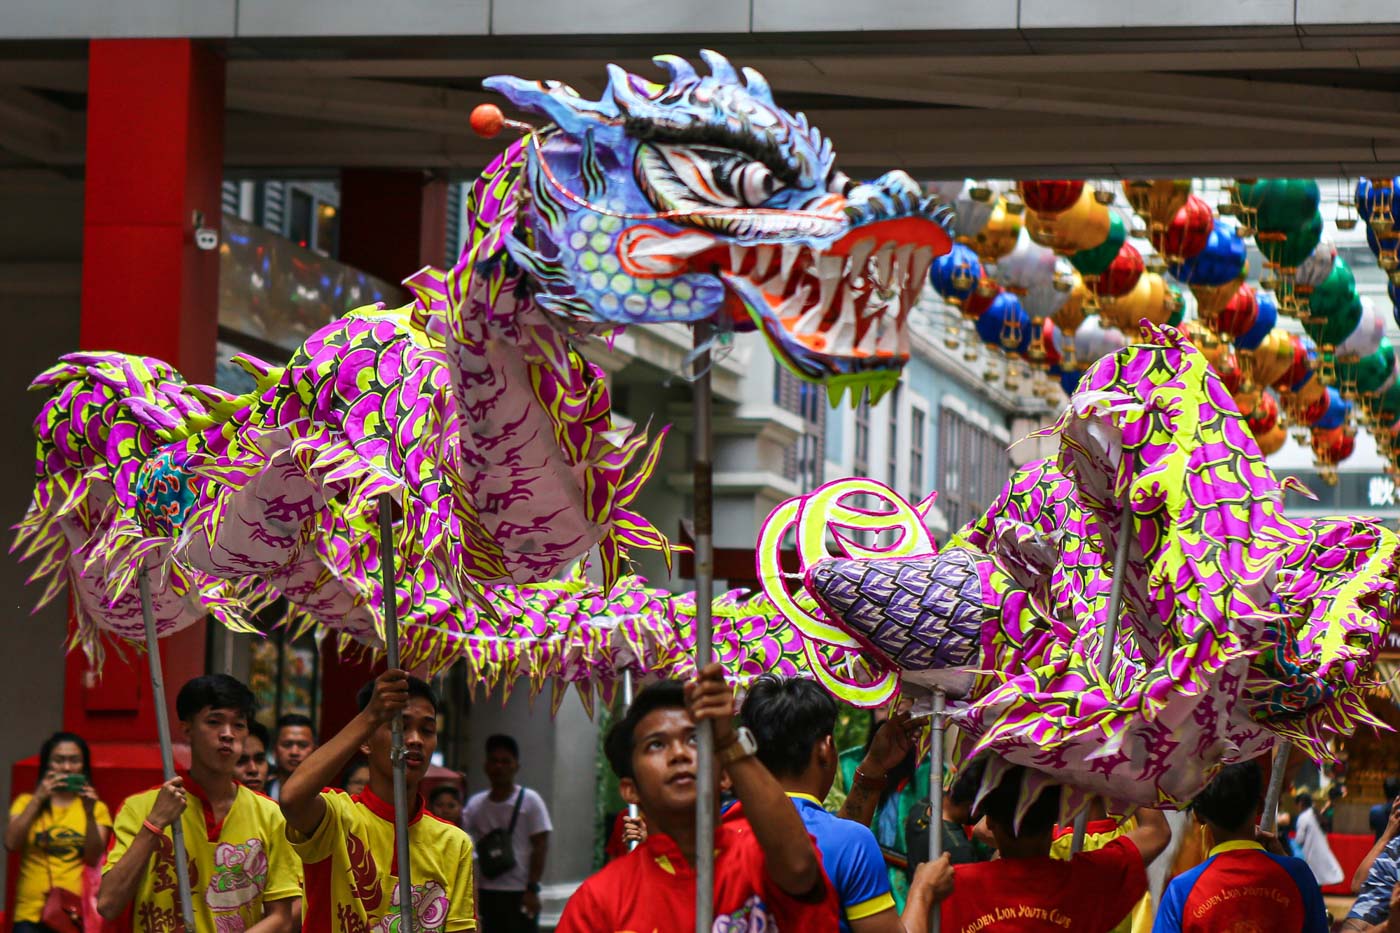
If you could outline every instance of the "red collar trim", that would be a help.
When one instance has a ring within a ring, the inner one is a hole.
[[[352,799],[363,806],[376,816],[387,822],[393,823],[395,819],[395,811],[392,803],[384,801],[375,794],[368,785],[359,795],[355,795]],[[409,825],[413,825],[421,819],[425,811],[425,801],[420,793],[416,798],[416,804],[415,811],[409,821]]]
[[[202,817],[206,832],[207,841],[216,842],[220,837],[223,825],[227,818],[227,813],[224,819],[220,820],[215,819],[214,811],[206,790],[192,778],[189,772],[180,772],[185,789],[200,802]],[[243,787],[235,780],[235,797],[228,811],[231,815],[238,798],[238,793]]]

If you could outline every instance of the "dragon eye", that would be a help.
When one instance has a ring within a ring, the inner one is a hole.
[[[771,170],[761,163],[751,162],[739,168],[734,187],[741,200],[751,205],[759,205],[771,198],[778,188],[779,184],[772,174]]]
[[[637,179],[663,210],[677,211],[698,210],[717,207],[724,208],[758,207],[770,199],[784,187],[766,165],[734,150],[719,147],[664,144],[643,144],[639,149],[635,167]]]

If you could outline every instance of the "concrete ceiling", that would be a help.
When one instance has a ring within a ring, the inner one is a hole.
[[[530,40],[237,40],[228,42],[226,163],[230,174],[323,175],[345,166],[413,167],[468,178],[499,150],[501,142],[477,139],[466,124],[471,108],[490,97],[474,89],[486,74],[509,73],[566,80],[584,93],[598,93],[607,60],[652,74],[643,50],[716,47],[767,75],[781,104],[804,111],[834,139],[846,171],[860,176],[900,167],[920,177],[1337,175],[1394,174],[1400,166],[1400,37],[1357,32],[1308,37],[1257,31],[1122,30],[1097,38],[1085,31],[1037,38],[961,34],[954,43],[912,34],[855,36],[724,37]],[[50,172],[81,175],[86,82],[85,45],[59,42],[0,45],[0,185]]]

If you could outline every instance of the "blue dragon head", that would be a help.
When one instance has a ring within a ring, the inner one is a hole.
[[[670,55],[655,58],[670,80],[660,84],[610,65],[608,87],[600,100],[589,100],[564,83],[497,76],[483,82],[520,109],[549,120],[524,140],[526,186],[506,248],[536,283],[536,299],[545,309],[575,320],[613,324],[710,321],[732,329],[761,328],[777,357],[796,374],[841,392],[868,389],[874,399],[894,385],[908,356],[907,321],[933,259],[951,248],[947,214],[904,172],[891,172],[870,183],[855,183],[839,170],[831,143],[802,116],[779,108],[764,77],[752,69],[737,70],[718,53],[702,51],[709,75],[701,75],[686,60]]]

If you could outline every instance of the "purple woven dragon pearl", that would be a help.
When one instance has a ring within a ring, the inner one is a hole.
[[[808,569],[806,586],[836,623],[906,672],[955,669],[974,664],[978,656],[984,612],[982,584],[975,554],[965,549],[953,549],[940,554],[908,558],[836,559],[822,560]]]

